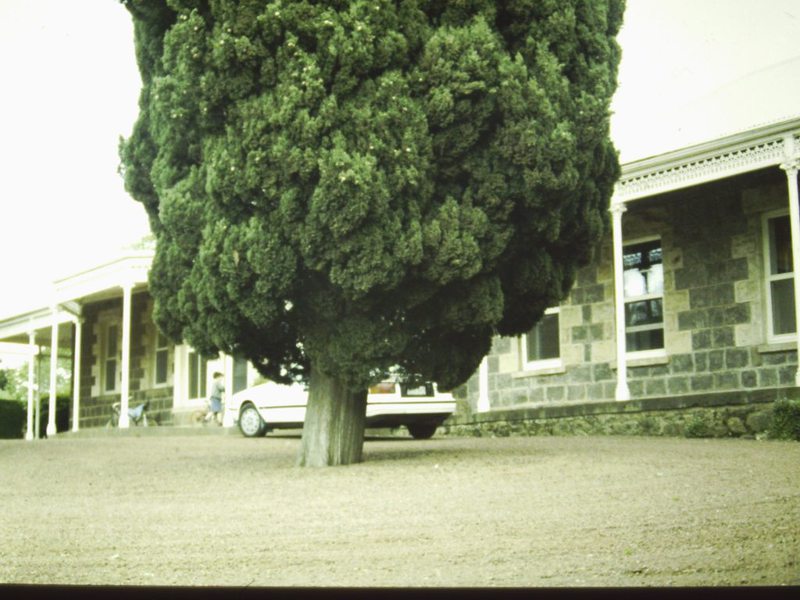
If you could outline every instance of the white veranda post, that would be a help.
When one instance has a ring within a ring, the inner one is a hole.
[[[798,268],[800,253],[800,207],[798,203],[798,181],[797,177],[800,166],[800,149],[796,143],[793,135],[787,135],[784,139],[785,162],[781,164],[781,168],[786,172],[788,183],[788,189],[793,262],[795,309],[796,323],[800,326],[800,273]],[[800,358],[795,375],[795,384],[800,387]],[[797,332],[797,343],[798,357],[800,357],[800,332]]]
[[[622,217],[626,209],[624,202],[612,202],[610,209],[612,216],[613,260],[615,299],[615,325],[617,372],[617,381],[615,395],[615,399],[620,401],[629,400],[630,396],[627,379],[625,316],[624,293],[624,273],[622,227]]]
[[[73,371],[73,416],[72,431],[77,432],[79,429],[80,405],[80,390],[81,380],[80,376],[81,362],[82,326],[82,319],[76,318],[74,322],[75,329]]]
[[[129,416],[128,412],[129,406],[130,380],[130,356],[131,322],[132,284],[127,283],[122,286],[123,290],[123,307],[122,338],[121,361],[121,398],[120,407],[119,428],[129,428]]]
[[[27,398],[27,419],[26,440],[30,441],[34,439],[34,405],[35,381],[34,377],[37,348],[35,342],[35,332],[32,331],[28,333],[29,341],[28,375]]]
[[[49,400],[49,410],[46,431],[48,438],[56,434],[56,404],[57,382],[58,337],[58,331],[59,327],[58,316],[58,306],[53,306],[52,311],[51,350],[50,365]]]
[[[229,427],[233,426],[233,415],[227,410],[233,390],[234,357],[229,355],[224,355],[223,361],[224,383],[225,389],[223,407],[223,427]]]

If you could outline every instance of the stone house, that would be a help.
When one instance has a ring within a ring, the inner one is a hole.
[[[800,164],[800,117],[794,117],[625,164],[611,203],[611,234],[598,246],[593,262],[580,271],[571,293],[528,333],[516,338],[495,338],[491,351],[466,386],[460,411],[449,427],[534,432],[563,428],[591,432],[612,421],[611,431],[634,433],[680,433],[691,415],[705,410],[717,435],[756,434],[759,410],[778,398],[800,397],[797,359],[800,279],[794,277],[792,257],[800,254],[797,171]],[[149,399],[150,413],[165,423],[180,423],[205,406],[206,392],[215,369],[225,374],[227,390],[237,391],[251,384],[257,375],[246,361],[222,355],[209,362],[186,344],[171,345],[155,328],[146,278],[154,250],[142,248],[55,282],[50,305],[0,319],[0,342],[25,344],[29,349],[28,438],[35,436],[33,421],[37,396],[34,366],[47,350],[53,383],[57,356],[66,353],[73,360],[71,428],[103,426],[108,420],[113,402],[136,404]],[[55,433],[55,412],[50,404],[47,434]],[[49,397],[57,395],[51,383]]]
[[[224,355],[208,360],[197,353],[188,344],[172,344],[157,329],[152,318],[153,300],[148,292],[147,275],[153,256],[152,248],[130,250],[111,260],[54,282],[52,301],[50,305],[0,319],[0,342],[19,344],[29,355],[27,438],[32,439],[39,433],[33,423],[39,396],[55,398],[55,357],[64,355],[72,357],[72,384],[71,429],[104,426],[111,416],[112,404],[116,402],[133,407],[144,401],[150,401],[148,414],[163,424],[188,422],[195,411],[204,410],[214,371],[224,373],[226,389],[235,392],[253,384],[257,374],[246,360]],[[51,372],[49,389],[38,390],[38,362],[48,362]],[[56,433],[54,403],[50,402],[46,434]],[[120,426],[127,427],[126,411],[122,410]]]
[[[800,159],[800,117],[774,123],[622,165],[622,173],[610,205],[612,230],[596,251],[593,262],[579,272],[573,289],[559,306],[552,307],[531,331],[517,338],[495,338],[491,352],[466,387],[466,401],[455,426],[496,425],[502,430],[550,431],[570,423],[583,431],[595,431],[617,415],[615,427],[632,433],[678,433],[682,427],[655,425],[652,417],[682,410],[685,427],[686,413],[706,409],[717,435],[754,434],[759,427],[746,421],[764,403],[795,395],[800,382],[797,363],[799,306],[795,303],[800,277],[795,279],[792,258],[800,253],[797,170]]]

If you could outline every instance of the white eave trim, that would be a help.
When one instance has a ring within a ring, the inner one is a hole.
[[[615,188],[613,203],[621,203],[648,197],[772,166],[777,166],[786,160],[784,138],[789,137],[794,138],[796,146],[800,146],[800,116],[791,119],[763,126],[674,151],[624,164],[621,168],[622,174]]]
[[[53,324],[54,320],[53,309],[49,307],[43,308],[20,315],[11,317],[0,322],[0,340],[1,340],[25,334],[42,329],[49,329]],[[66,311],[59,307],[55,320],[60,324],[71,322],[75,322],[76,316],[70,312]]]
[[[60,304],[124,285],[133,285],[147,283],[149,270],[154,256],[154,252],[142,252],[135,255],[124,256],[54,282],[54,301]]]
[[[81,317],[81,304],[75,301],[85,297],[126,286],[134,286],[147,283],[149,270],[154,256],[154,251],[138,251],[55,281],[50,296],[48,306],[35,308],[0,319],[0,340],[37,330],[51,327],[53,322],[53,306],[58,306],[58,323],[74,322]]]

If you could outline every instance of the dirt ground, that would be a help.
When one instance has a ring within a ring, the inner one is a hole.
[[[637,586],[800,585],[800,444],[792,442],[611,437],[468,438],[436,437],[427,441],[375,437],[366,441],[364,464],[326,469],[301,469],[294,466],[300,438],[291,436],[245,439],[233,433],[190,435],[161,431],[159,435],[79,436],[32,442],[0,441],[0,583],[257,586],[514,586]]]

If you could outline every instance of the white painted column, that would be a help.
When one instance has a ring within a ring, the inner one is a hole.
[[[792,249],[793,263],[795,307],[796,323],[800,329],[800,270],[797,266],[800,266],[800,207],[798,203],[798,169],[800,165],[800,151],[795,142],[793,135],[789,134],[784,139],[785,162],[780,167],[786,172],[788,183],[788,188]],[[795,384],[800,388],[800,332],[797,333],[797,343],[798,368],[795,375]]]
[[[615,295],[615,327],[616,345],[617,383],[615,393],[615,400],[622,401],[630,399],[630,393],[627,382],[626,341],[624,291],[623,235],[622,230],[622,216],[626,209],[624,202],[612,201],[610,209],[612,217],[613,262]]]
[[[79,429],[80,405],[80,390],[81,380],[80,376],[81,370],[81,351],[82,329],[82,318],[76,318],[74,322],[75,327],[73,381],[73,420],[72,431],[76,433]]]
[[[227,409],[229,404],[229,400],[232,394],[233,385],[234,360],[233,356],[222,354],[224,367],[223,371],[224,375],[224,381],[225,391],[223,399],[223,427],[231,427],[234,425],[233,420],[233,415]]]
[[[58,331],[59,327],[58,318],[58,306],[53,306],[52,311],[51,342],[50,373],[49,394],[49,406],[48,421],[46,429],[47,436],[50,437],[56,434],[56,405],[57,383],[58,336]]]
[[[488,357],[484,357],[479,368],[479,391],[477,407],[478,412],[490,411],[489,382],[489,378]]]
[[[31,441],[34,439],[34,396],[35,386],[34,375],[35,359],[37,352],[37,348],[35,344],[35,331],[28,332],[29,342],[29,348],[30,354],[28,360],[28,380],[27,403],[27,419],[26,440]]]
[[[35,362],[35,377],[36,379],[34,401],[34,438],[39,439],[41,435],[40,429],[41,417],[41,392],[39,384],[41,380],[41,356],[42,352],[39,346]]]
[[[188,393],[186,385],[186,363],[187,349],[185,344],[177,344],[174,346],[173,391],[173,414],[186,404]]]
[[[123,290],[122,342],[121,363],[121,403],[119,423],[119,428],[129,428],[129,416],[128,412],[129,406],[130,382],[130,354],[131,324],[132,283],[127,283],[122,286]]]

